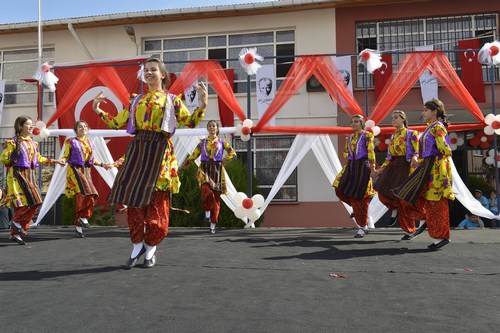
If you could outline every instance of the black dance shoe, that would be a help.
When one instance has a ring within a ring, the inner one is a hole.
[[[85,234],[84,236],[83,232],[79,232],[78,230],[75,230],[76,234],[78,238],[85,238]]]
[[[26,245],[26,244],[22,239],[12,236],[10,236],[10,239],[15,242],[19,245]]]
[[[142,256],[145,252],[146,250],[144,246],[139,253],[135,258],[131,258],[129,257],[126,262],[124,267],[126,268],[124,269],[130,269],[135,266],[136,266],[138,260],[140,256]]]
[[[429,249],[432,250],[436,250],[450,243],[450,240],[448,239],[444,239],[437,243],[433,243],[428,246]]]
[[[154,254],[152,258],[148,260],[149,259],[145,259],[143,263],[143,268],[153,268],[151,267],[155,266],[156,260],[156,255]]]
[[[412,235],[404,235],[401,239],[402,240],[406,240],[404,241],[409,240],[410,240],[414,238],[414,236]]]
[[[419,227],[415,232],[413,235],[415,237],[422,233],[422,232],[426,230],[427,227],[425,222],[424,224]]]
[[[16,226],[13,221],[10,221],[9,224],[10,228],[15,231],[21,234],[26,234],[26,231],[21,227]]]

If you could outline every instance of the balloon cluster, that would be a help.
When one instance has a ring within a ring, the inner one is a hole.
[[[263,196],[259,194],[252,196],[252,198],[248,198],[246,194],[242,192],[237,192],[234,197],[236,207],[234,212],[236,217],[242,219],[247,218],[253,222],[257,221],[261,215],[260,207],[262,207],[265,201]]]
[[[241,136],[241,140],[246,142],[250,140],[253,125],[253,121],[250,119],[245,119],[241,125],[241,123],[237,125],[236,130],[236,134],[240,135]]]
[[[44,140],[45,139],[50,135],[50,131],[46,128],[46,124],[43,121],[39,120],[37,122],[36,120],[35,126],[33,130],[33,136],[34,140],[39,142]]]
[[[478,130],[473,137],[468,140],[469,145],[473,147],[479,147],[483,149],[487,149],[492,141],[493,141],[493,136],[489,135],[485,135],[484,131]]]
[[[45,62],[39,67],[38,68],[33,75],[32,78],[38,81],[40,85],[43,84],[48,87],[51,92],[54,92],[56,89],[55,84],[60,80],[50,71],[51,67],[47,62]]]
[[[478,59],[480,63],[488,65],[496,65],[500,64],[500,42],[496,41],[489,43],[485,43],[478,53]]]
[[[382,59],[380,52],[376,50],[366,49],[365,49],[360,53],[358,63],[361,64],[365,65],[365,66],[370,74],[373,74],[374,71],[378,69],[382,66],[381,57]]]
[[[239,56],[239,60],[240,64],[245,70],[248,75],[252,75],[256,74],[258,70],[261,66],[256,60],[262,61],[263,57],[258,54],[256,48],[244,48],[240,51]]]
[[[380,133],[380,128],[379,126],[375,126],[375,122],[372,120],[367,120],[365,124],[366,130],[372,133],[373,133],[374,136],[378,136]]]

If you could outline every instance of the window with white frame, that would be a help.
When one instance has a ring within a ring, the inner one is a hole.
[[[295,48],[295,32],[291,30],[276,30],[239,34],[222,34],[201,36],[153,39],[145,39],[143,43],[144,53],[158,58],[165,62],[169,71],[176,74],[180,73],[189,61],[211,59],[218,60],[223,68],[234,68],[234,85],[235,93],[247,93],[247,75],[238,60],[240,51],[244,48],[256,48],[258,54],[266,58],[261,64],[272,64],[276,66],[276,75],[278,87],[290,68],[294,60]],[[255,77],[251,76],[251,91],[255,91]]]
[[[487,13],[483,14],[420,18],[374,22],[361,22],[356,24],[356,44],[358,53],[367,48],[381,51],[411,51],[415,46],[434,45],[434,50],[453,50],[458,48],[458,41],[473,38],[480,38],[481,44],[498,39],[498,14]],[[358,65],[356,85],[359,89],[365,86],[364,71],[364,65]],[[450,51],[447,56],[451,63],[460,75],[460,66],[459,55]],[[394,69],[400,59],[404,58],[404,53],[392,53],[392,62]],[[491,81],[491,73],[486,66],[483,66],[483,77],[485,81]],[[368,87],[373,87],[373,76],[368,75]],[[495,79],[498,80],[498,69],[495,73]]]
[[[0,78],[5,81],[4,105],[25,104],[32,104],[37,103],[38,94],[37,87],[38,82],[33,83],[24,81],[23,79],[31,79],[33,75],[38,67],[38,49],[34,48],[28,49],[0,50]],[[55,48],[44,48],[42,54],[43,62],[47,61],[52,64],[54,58]],[[52,102],[53,95],[47,89],[44,94],[44,102]]]
[[[253,171],[257,179],[259,187],[263,196],[267,197],[279,173],[290,148],[296,136],[285,135],[280,136],[254,136],[252,139],[252,151]],[[298,201],[298,182],[297,169],[294,170],[272,200],[274,202],[294,202]],[[238,154],[238,158],[247,164],[247,148],[248,142],[241,141],[240,138],[235,138],[233,144],[234,148]]]

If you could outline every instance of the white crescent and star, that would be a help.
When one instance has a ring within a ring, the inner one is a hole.
[[[464,57],[469,61],[467,62],[473,62],[474,58],[476,54],[477,53],[470,48],[463,52]],[[472,56],[470,57],[467,55],[470,53],[472,53]]]

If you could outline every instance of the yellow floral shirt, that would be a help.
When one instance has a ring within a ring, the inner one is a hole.
[[[16,140],[10,139],[4,143],[3,148],[4,148],[1,154],[1,161],[7,168],[6,184],[7,182],[6,201],[7,205],[14,207],[18,207],[29,206],[25,195],[18,182],[14,177],[14,169],[12,166],[11,156],[16,148]],[[29,136],[27,137],[20,137],[19,144],[22,146],[23,150],[28,152],[30,161],[34,161],[35,153],[39,144]],[[41,156],[39,152],[37,156],[39,164],[47,165],[51,163],[51,159]]]
[[[206,149],[206,155],[212,160],[217,150],[217,140],[220,138],[212,139],[208,137],[204,140],[207,140]],[[225,160],[230,160],[236,157],[236,153],[235,151],[226,140],[223,140],[223,148],[226,153]],[[194,161],[201,155],[203,147],[202,141],[201,139],[194,151],[187,157],[186,161]],[[207,180],[207,175],[202,171],[201,162],[197,170],[197,178],[200,188]],[[223,165],[222,168],[222,175],[221,179],[222,187],[223,188],[222,193],[226,194],[227,190],[226,185],[225,170]]]
[[[388,147],[388,155],[386,159],[380,168],[386,167],[391,161],[391,157],[402,156],[406,157],[407,149],[407,142],[406,138],[408,129],[404,127],[397,130],[392,137]],[[418,131],[414,130],[410,139],[415,156],[418,156],[419,146],[418,140],[418,135],[419,135]]]

